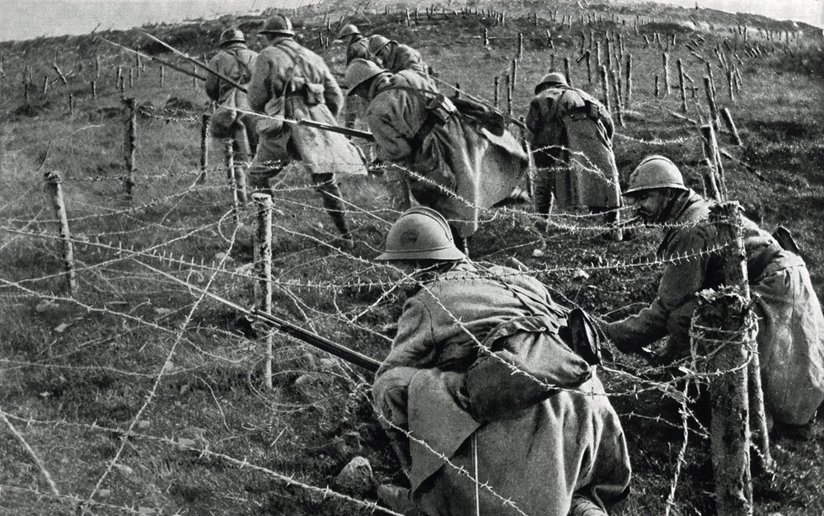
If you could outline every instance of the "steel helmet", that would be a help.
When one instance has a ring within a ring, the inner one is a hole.
[[[348,88],[348,95],[352,95],[357,87],[375,77],[385,72],[387,72],[372,61],[361,58],[356,58],[350,63],[345,72],[344,81]]]
[[[453,261],[464,259],[466,255],[455,246],[450,228],[442,215],[433,209],[421,206],[416,206],[404,212],[391,227],[387,235],[385,245],[385,252],[377,257],[377,261],[414,260],[430,260]]]
[[[337,36],[337,39],[340,40],[348,36],[353,35],[360,34],[359,29],[353,24],[347,24],[340,30]]]
[[[236,42],[245,43],[245,38],[244,34],[241,30],[234,28],[230,28],[222,31],[219,41],[219,45],[222,46],[227,44]]]
[[[293,36],[295,35],[291,21],[285,15],[277,14],[268,19],[261,30],[260,29],[259,34],[269,34],[287,36]]]
[[[566,78],[564,74],[557,72],[553,72],[545,75],[535,87],[535,94],[539,93],[543,85],[558,84],[567,85]]]
[[[378,34],[376,34],[369,37],[368,50],[371,55],[375,55],[383,48],[390,43],[390,39]]]
[[[638,166],[634,169],[629,178],[629,185],[622,195],[629,195],[641,191],[662,188],[670,188],[680,190],[688,190],[684,183],[683,177],[677,166],[669,159],[663,156],[657,155],[651,155],[644,158]]]

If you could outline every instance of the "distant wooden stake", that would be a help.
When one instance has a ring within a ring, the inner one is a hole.
[[[725,200],[725,192],[723,176],[723,170],[721,169],[720,154],[717,143],[716,134],[711,124],[706,124],[698,127],[702,137],[703,147],[703,151],[708,167],[710,177],[704,177],[706,196],[715,200],[720,201]]]
[[[92,99],[96,101],[97,99],[97,91],[96,82],[97,81],[94,80],[90,81],[90,86]]]
[[[29,88],[29,84],[28,80],[24,79],[23,83],[24,91],[24,102],[29,105],[30,99]]]
[[[729,132],[731,133],[731,139],[732,143],[738,146],[742,146],[742,141],[738,133],[737,129],[730,112],[728,108],[725,107],[721,109],[721,118]]]
[[[100,75],[100,63],[99,56],[95,55],[95,79],[99,79]]]
[[[669,65],[669,56],[667,52],[662,53],[663,69],[663,86],[664,90],[663,92],[665,96],[670,95],[670,88]]]
[[[588,84],[592,85],[592,76],[591,55],[591,51],[587,49],[585,53],[586,57],[587,77]]]
[[[68,96],[68,104],[70,116],[74,114],[74,98],[73,94],[70,93]]]
[[[606,68],[603,64],[600,68],[600,75],[602,91],[602,100],[605,107],[607,111],[611,111],[611,107],[609,91],[609,83]]]
[[[56,63],[53,63],[53,68],[58,75],[61,81],[64,85],[68,85],[68,82],[65,76],[61,70]]]
[[[271,196],[263,193],[254,193],[252,197],[257,209],[257,230],[253,258],[257,279],[254,290],[255,304],[256,308],[267,314],[272,314],[273,280],[272,253],[272,236],[273,206]],[[264,364],[264,384],[267,389],[272,389],[273,337],[273,332],[269,331],[266,335],[266,353],[267,359]]]
[[[133,89],[134,87],[134,69],[131,67],[129,67],[129,71],[128,75],[129,81],[129,89]]]
[[[46,96],[48,89],[49,83],[49,79],[47,75],[43,75],[42,96]]]
[[[514,90],[517,84],[518,66],[518,62],[516,59],[512,59],[510,65],[510,74],[511,80],[510,78],[511,88]]]
[[[714,92],[711,84],[711,80],[708,76],[704,76],[704,85],[707,102],[710,113],[710,117],[713,128],[716,133],[718,132],[718,110]]]
[[[687,113],[686,89],[685,88],[685,79],[682,60],[678,58],[677,63],[679,78],[679,86],[680,90],[681,104],[680,108],[682,113]]]
[[[611,70],[610,73],[611,83],[612,81],[613,94],[615,101],[615,109],[616,117],[617,121],[620,126],[624,126],[622,110],[622,101],[620,92],[619,77],[618,73],[614,70]]]
[[[659,75],[655,73],[654,78],[654,95],[657,99],[660,96]]]
[[[518,60],[522,59],[523,55],[524,44],[523,39],[523,34],[522,32],[518,32],[517,37],[517,58]]]
[[[165,70],[164,66],[161,65],[159,68],[159,85],[161,88],[164,87],[165,77]]]
[[[566,78],[567,84],[571,87],[573,86],[571,78],[570,63],[569,57],[565,56],[564,59],[564,74]]]
[[[493,90],[493,104],[496,109],[499,107],[499,84],[500,80],[498,75],[494,77]]]
[[[489,45],[488,29],[484,27],[482,37],[484,47]]]
[[[73,254],[73,246],[70,233],[67,214],[62,189],[62,179],[59,173],[54,171],[44,174],[46,185],[59,225],[59,232],[60,238],[63,244],[63,261],[64,269],[66,274],[68,291],[70,295],[74,295],[78,291]]]
[[[512,117],[512,104],[513,88],[512,83],[510,79],[510,74],[505,75],[506,99],[506,110],[507,116]]]
[[[136,102],[134,98],[127,98],[123,100],[127,111],[126,115],[125,134],[124,155],[127,171],[127,175],[123,181],[124,188],[128,199],[132,199],[135,182],[134,176],[136,169],[136,164],[135,160],[136,156],[137,120],[137,115]]]
[[[632,97],[632,54],[626,54],[626,63],[625,78],[626,76],[625,98],[624,107],[628,109],[630,105]]]

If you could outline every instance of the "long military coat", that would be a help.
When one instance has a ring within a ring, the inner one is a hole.
[[[428,78],[428,73],[427,66],[424,62],[421,55],[418,51],[407,45],[395,42],[394,44],[390,43],[390,50],[383,62],[383,67],[393,73],[397,73],[406,70],[410,70],[423,75]]]
[[[581,206],[603,208],[614,208],[620,206],[620,185],[612,148],[612,139],[614,128],[609,112],[595,99],[585,92],[563,85],[555,85],[547,88],[537,94],[531,101],[525,122],[532,135],[531,144],[535,154],[535,165],[540,168],[554,168],[552,180],[558,208]]]
[[[254,111],[294,120],[307,119],[335,126],[337,116],[343,106],[343,93],[322,58],[289,38],[275,38],[268,47],[262,50],[256,60],[248,90],[249,103]],[[302,160],[313,174],[345,173],[356,174],[366,174],[365,166],[359,152],[343,135],[305,126],[286,123],[279,129],[260,133],[258,153],[250,167],[250,173],[255,173],[283,165],[294,159]]]
[[[466,400],[463,378],[481,352],[480,343],[493,347],[500,339],[535,344],[522,349],[523,364],[531,366],[541,346],[562,346],[571,368],[581,367],[568,349],[559,344],[558,329],[564,321],[565,309],[554,303],[544,287],[536,280],[509,268],[494,266],[483,272],[475,264],[463,263],[426,285],[405,303],[393,348],[377,374],[372,393],[379,410],[394,424],[412,433],[413,440],[389,427],[390,438],[403,440],[395,450],[405,450],[413,500],[428,515],[462,515],[475,513],[475,484],[455,468],[478,472],[479,480],[489,487],[480,489],[480,509],[482,514],[533,514],[566,516],[574,493],[584,493],[604,507],[624,497],[631,476],[628,453],[621,425],[597,378],[588,372],[570,390],[564,390],[505,417],[479,421]],[[552,362],[562,360],[558,353],[552,353]],[[540,377],[541,367],[530,370]],[[503,502],[509,498],[517,510]]]
[[[236,108],[247,112],[251,110],[246,93],[237,89],[213,74],[207,74],[205,84],[206,93],[211,99],[219,104],[217,116],[213,118],[212,133],[219,137],[227,136],[232,133],[226,118],[233,121],[240,120],[244,125],[248,141],[257,141],[254,131],[255,117],[247,113],[237,112],[230,108]],[[247,84],[251,77],[251,71],[258,54],[248,48],[244,43],[236,42],[221,49],[209,62],[209,67],[225,76],[242,85]],[[225,126],[221,127],[215,124],[216,119],[222,119]],[[224,113],[220,113],[220,109],[229,109]],[[247,148],[244,152],[250,152]]]
[[[414,137],[427,118],[426,103],[437,94],[437,90],[419,73],[407,70],[393,75],[388,82],[378,83],[366,112],[366,120],[378,146],[378,158],[398,162],[412,171],[408,178],[411,192],[417,201],[440,212],[463,238],[477,231],[479,212],[508,197],[526,170],[527,156],[510,133],[505,132],[499,137],[465,120],[455,112],[444,125],[435,125],[417,146]],[[454,107],[447,98],[444,103],[454,111]]]
[[[744,242],[750,276],[750,286],[758,319],[758,343],[766,408],[777,420],[792,424],[807,423],[824,399],[824,317],[802,258],[788,251],[782,250],[774,238],[751,221],[744,219]],[[667,265],[659,283],[657,298],[640,313],[606,325],[603,330],[622,349],[635,350],[668,334],[672,345],[683,351],[689,349],[689,324],[696,305],[695,294],[700,290],[719,286],[722,282],[723,264],[716,255],[707,253]],[[672,209],[669,222],[680,225],[667,230],[657,253],[658,259],[696,254],[718,245],[714,226],[701,223],[707,220],[711,203],[693,192],[684,195]]]

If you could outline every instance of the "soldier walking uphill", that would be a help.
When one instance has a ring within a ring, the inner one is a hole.
[[[659,284],[657,297],[650,306],[639,313],[619,321],[603,324],[603,330],[622,352],[642,352],[642,347],[669,334],[667,346],[653,358],[655,362],[666,363],[689,354],[690,346],[689,331],[691,318],[696,306],[695,294],[700,290],[717,287],[723,282],[724,259],[708,250],[719,243],[715,225],[706,223],[712,203],[685,186],[680,170],[666,157],[653,155],[644,159],[629,177],[629,186],[624,193],[640,217],[648,224],[669,224],[657,254],[662,259],[677,256],[693,256],[667,265]],[[777,239],[744,217],[743,234],[748,276],[758,322],[757,341],[767,413],[789,433],[804,432],[796,426],[809,423],[824,398],[824,319],[805,264],[795,252],[783,248]]]
[[[554,194],[559,208],[585,206],[594,211],[614,210],[620,206],[620,186],[612,148],[613,124],[607,109],[586,92],[570,87],[561,73],[551,73],[546,75],[536,87],[525,121],[531,135],[531,143],[535,153],[535,163],[538,169],[535,187],[535,199],[536,211],[542,219],[535,225],[541,230],[545,229],[545,218],[552,208]],[[617,210],[607,214],[608,223],[616,220]]]
[[[595,335],[591,320],[581,310],[571,310],[556,303],[540,282],[513,269],[499,266],[485,267],[470,261],[455,246],[445,219],[434,210],[415,206],[397,220],[386,237],[385,252],[377,258],[407,272],[419,288],[404,304],[392,348],[376,374],[372,392],[377,412],[411,487],[380,485],[377,495],[396,512],[463,516],[470,514],[502,515],[529,514],[549,516],[605,516],[607,507],[628,495],[631,476],[629,456],[621,424],[591,364],[598,363],[598,343]]]
[[[352,24],[347,24],[338,32],[337,39],[346,44],[346,65],[348,66],[355,58],[369,59],[368,42],[368,38],[362,35],[357,27]],[[350,128],[354,127],[355,121],[364,108],[363,103],[356,98],[352,98],[352,100],[346,102],[344,116],[344,123],[345,127]]]
[[[276,15],[269,19],[259,33],[268,36],[269,45],[259,54],[252,72],[248,96],[252,109],[267,116],[257,125],[260,138],[257,153],[249,169],[250,183],[257,189],[269,189],[271,179],[281,172],[290,162],[300,160],[309,170],[316,188],[322,197],[324,206],[344,240],[349,248],[354,244],[346,221],[342,195],[336,180],[336,173],[366,173],[360,154],[345,137],[339,134],[300,125],[284,123],[283,119],[308,119],[330,125],[336,125],[335,119],[343,105],[343,94],[322,58],[294,41],[294,32],[290,20],[283,15]]]
[[[205,85],[207,96],[220,105],[210,120],[210,133],[217,138],[231,138],[235,155],[238,163],[251,160],[256,150],[258,140],[253,115],[236,111],[234,108],[249,112],[250,108],[246,94],[222,80],[214,74],[207,74]],[[210,68],[242,85],[249,83],[257,53],[247,48],[243,32],[233,27],[223,31],[219,39],[220,50],[209,62]]]
[[[415,199],[421,204],[437,210],[448,220],[460,248],[466,252],[467,238],[477,231],[479,212],[508,197],[526,170],[527,156],[516,140],[500,126],[497,135],[475,120],[461,115],[452,102],[441,94],[423,75],[411,70],[404,70],[394,74],[381,69],[371,61],[355,59],[346,71],[346,82],[350,86],[349,95],[358,94],[368,101],[366,120],[378,146],[378,158],[399,163]]]

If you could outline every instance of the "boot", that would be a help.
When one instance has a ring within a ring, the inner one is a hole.
[[[325,210],[329,215],[341,235],[345,246],[350,249],[354,247],[354,242],[347,222],[345,218],[345,208],[342,199],[342,194],[334,178],[331,174],[319,174],[316,178],[316,189],[321,195]]]

